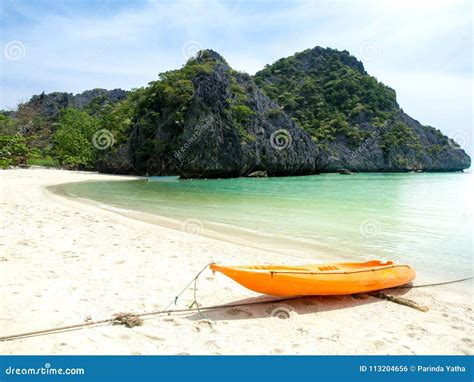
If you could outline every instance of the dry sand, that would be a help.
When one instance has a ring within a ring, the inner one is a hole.
[[[0,336],[84,322],[88,317],[93,320],[107,318],[118,312],[145,312],[163,309],[206,263],[213,261],[224,263],[295,263],[295,259],[255,249],[139,221],[84,203],[52,194],[44,186],[76,181],[125,179],[123,177],[56,170],[1,170],[2,207],[0,268],[1,272]],[[315,297],[276,303],[225,309],[206,313],[207,320],[196,313],[147,317],[142,326],[130,329],[119,325],[107,325],[53,334],[0,342],[1,352],[5,354],[472,354],[473,345],[472,284],[462,286],[444,286],[406,290],[403,296],[431,308],[425,313],[377,298],[356,299],[349,297]],[[257,300],[263,298],[220,274],[214,275],[207,269],[199,280],[197,294],[199,302],[204,305],[241,302],[246,299]],[[188,290],[177,302],[176,308],[185,308],[193,302],[193,290]],[[286,309],[291,313],[288,319],[272,317],[274,309]]]

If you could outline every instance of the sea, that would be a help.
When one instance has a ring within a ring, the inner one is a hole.
[[[290,260],[295,264],[382,259],[412,265],[423,280],[444,281],[473,275],[473,174],[469,172],[452,173],[357,173],[353,175],[325,174],[310,176],[286,177],[181,180],[171,177],[158,177],[135,180],[70,183],[54,187],[56,191],[68,197],[92,203],[115,212],[196,235],[202,235],[247,246],[249,251],[259,248],[275,253],[275,265]]]

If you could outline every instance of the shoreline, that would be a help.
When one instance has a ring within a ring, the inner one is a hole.
[[[240,245],[172,229],[138,220],[101,208],[53,194],[43,187],[78,181],[138,179],[134,177],[59,170],[22,169],[2,171],[3,232],[1,260],[3,301],[1,312],[1,332],[5,335],[77,323],[90,316],[94,320],[109,317],[116,312],[146,312],[164,308],[206,263],[213,261],[225,263],[275,262],[275,254],[261,249],[251,249]],[[471,295],[457,293],[456,288],[436,287],[406,290],[403,296],[431,308],[425,313],[374,298],[357,300],[349,296],[324,298],[314,297],[288,302],[209,312],[209,320],[203,320],[196,314],[155,317],[146,320],[143,326],[130,329],[120,326],[102,326],[64,333],[29,338],[1,343],[3,354],[472,354],[472,337],[474,316],[470,305]],[[205,306],[235,302],[260,296],[224,277],[205,271],[199,280],[198,301]],[[280,305],[292,312],[289,320],[282,320],[270,315]],[[177,308],[186,308],[193,300],[192,290],[188,290],[179,300]],[[177,336],[184,336],[188,341],[176,341]],[[277,261],[287,261],[282,254]]]
[[[117,204],[102,200],[74,195],[74,186],[71,190],[61,187],[82,183],[96,184],[94,180],[47,186],[46,189],[58,196],[74,202],[88,205],[139,221],[159,226],[180,232],[184,231],[208,238],[244,247],[250,250],[262,250],[280,256],[286,264],[297,265],[315,263],[350,262],[357,261],[362,262],[377,259],[388,261],[394,261],[400,265],[409,262],[408,260],[395,258],[386,253],[377,255],[352,249],[349,254],[346,248],[322,241],[314,241],[307,238],[279,234],[275,235],[269,232],[263,232],[247,227],[206,219],[201,216],[197,219],[192,218],[186,219],[180,216],[163,215],[156,212],[148,212],[138,209],[128,209]],[[434,266],[428,270],[418,266],[422,271],[417,274],[416,284],[438,283],[471,276],[471,274],[461,273],[444,273]],[[139,177],[133,177],[132,180],[144,180]],[[131,178],[115,178],[121,180]]]
[[[211,239],[245,247],[251,250],[257,250],[270,251],[279,255],[298,262],[304,261],[323,262],[321,261],[310,260],[302,254],[300,249],[294,251],[282,250],[278,244],[278,238],[271,237],[274,241],[274,245],[269,247],[267,242],[267,247],[261,246],[257,243],[259,239],[268,235],[252,231],[241,227],[228,226],[222,223],[210,222],[201,220],[202,225],[197,235]],[[147,223],[177,231],[182,231],[186,232],[186,228],[182,225],[187,222],[174,218],[145,212],[136,210],[130,210],[100,203],[91,199],[76,197],[68,195],[64,190],[59,189],[61,185],[53,185],[44,187],[53,194],[61,198],[65,198],[73,202],[85,204],[123,216],[133,220]],[[348,259],[338,256],[331,257],[319,251],[318,256],[322,257],[326,257],[325,262],[343,261]],[[302,248],[315,246],[311,243],[302,243]],[[251,239],[247,239],[250,235]]]

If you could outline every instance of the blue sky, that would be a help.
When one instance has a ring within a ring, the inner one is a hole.
[[[255,0],[233,1],[204,0],[176,1],[167,0],[141,1],[2,0],[0,19],[2,52],[0,108],[13,109],[21,101],[41,92],[64,91],[75,93],[96,87],[129,89],[142,86],[157,78],[158,73],[182,66],[188,57],[201,47],[214,49],[223,55],[232,67],[252,74],[277,59],[317,45],[347,50],[361,60],[369,73],[396,90],[401,107],[420,122],[437,127],[457,140],[472,153],[472,78],[473,42],[472,5],[470,1],[323,1]]]

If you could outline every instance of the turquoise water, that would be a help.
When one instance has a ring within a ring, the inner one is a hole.
[[[473,232],[472,211],[473,177],[471,173],[414,173],[404,174],[368,173],[349,176],[333,174],[299,177],[275,178],[246,178],[207,180],[121,181],[78,183],[59,186],[60,190],[70,196],[89,199],[103,205],[175,219],[180,223],[176,227],[187,231],[211,236],[219,232],[230,240],[275,251],[276,263],[282,253],[303,259],[299,262],[345,259],[359,261],[376,258],[389,259],[410,264],[417,269],[419,276],[424,273],[426,278],[470,276],[472,272],[472,237]]]

